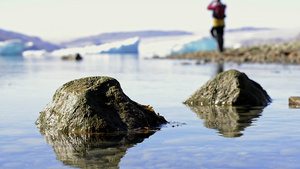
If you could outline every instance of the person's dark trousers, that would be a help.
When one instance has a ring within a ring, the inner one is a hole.
[[[218,43],[218,48],[220,52],[223,52],[224,49],[223,48],[224,41],[223,38],[224,31],[224,27],[214,27],[211,29],[211,33],[214,38],[215,38]]]

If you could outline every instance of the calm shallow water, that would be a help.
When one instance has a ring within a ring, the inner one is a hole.
[[[84,57],[82,62],[63,61],[56,59],[25,59],[21,57],[0,57],[0,168],[143,168],[286,168],[300,168],[300,109],[290,109],[288,105],[288,97],[300,95],[300,66],[294,66],[270,64],[244,64],[240,65],[230,64],[223,65],[225,70],[234,68],[246,73],[249,77],[260,84],[272,98],[274,102],[262,110],[254,108],[250,110],[231,108],[218,108],[190,109],[181,103],[216,74],[217,64],[210,64],[196,65],[194,61],[168,60],[152,60],[142,59],[135,55],[93,55]],[[171,123],[155,133],[136,135],[123,135],[86,137],[45,134],[41,134],[34,124],[40,112],[51,100],[56,88],[71,80],[88,76],[110,76],[117,79],[128,96],[139,103],[153,106],[155,110],[165,117]]]

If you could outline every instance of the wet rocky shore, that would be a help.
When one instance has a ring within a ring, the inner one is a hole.
[[[200,51],[193,53],[182,54],[170,55],[165,58],[172,59],[189,59],[200,60],[196,63],[217,62],[224,62],[247,63],[270,63],[293,64],[300,64],[300,41],[291,41],[293,42],[280,43],[258,46],[243,47],[235,49],[225,49],[224,53],[219,53],[217,50],[213,51]]]

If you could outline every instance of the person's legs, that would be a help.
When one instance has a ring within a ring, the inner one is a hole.
[[[216,27],[217,37],[216,39],[218,43],[219,51],[222,52],[223,52],[223,47],[224,41],[223,37],[224,31],[224,27]]]
[[[217,34],[216,27],[212,27],[211,32],[212,37],[216,39],[217,39]]]

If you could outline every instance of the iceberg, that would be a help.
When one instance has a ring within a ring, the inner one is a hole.
[[[73,54],[78,53],[82,55],[91,54],[122,54],[127,53],[125,54],[131,53],[136,54],[140,51],[138,50],[140,39],[139,37],[135,37],[122,41],[109,43],[105,44],[97,45],[92,45],[81,47],[66,48],[53,51],[54,52],[46,52],[45,50],[35,51],[34,50],[28,51],[23,52],[23,56],[28,58],[29,57],[49,57],[53,56],[56,57],[60,57]]]
[[[207,51],[208,50],[214,50],[217,48],[217,44],[215,40],[214,39],[207,36],[204,36],[200,34],[192,34],[194,35],[182,36],[164,37],[156,38],[142,39],[139,49],[139,53],[141,56],[148,57],[158,56],[161,57],[165,57],[169,55],[176,54],[181,54],[200,51],[201,50]]]
[[[134,54],[138,53],[138,49],[140,40],[139,37],[135,37],[122,41],[109,43],[98,45],[92,45],[83,47],[69,48],[62,49],[56,50],[50,53],[50,55],[57,56],[62,56],[78,53],[82,55],[91,54],[115,54],[134,53]]]
[[[188,40],[179,44],[175,45],[171,50],[170,54],[181,54],[195,52],[202,50],[208,51],[209,50],[214,50],[218,47],[217,46],[215,39],[211,38],[204,37],[206,38],[202,38],[194,40]]]
[[[109,48],[100,52],[102,53],[110,54],[123,53],[138,53],[138,49],[140,41],[141,40],[137,37],[134,37],[121,42],[122,43],[118,42],[112,44],[108,44],[107,46]]]
[[[216,43],[214,39],[201,36],[190,36],[183,39],[178,39],[178,37],[169,38],[165,38],[147,39],[149,40],[142,39],[142,42],[139,37],[130,38],[123,41],[109,43],[98,45],[92,45],[81,47],[73,47],[56,50],[52,52],[40,51],[27,51],[23,52],[23,56],[28,58],[29,57],[33,58],[46,57],[60,57],[74,54],[78,52],[81,56],[92,54],[138,54],[143,57],[148,56],[152,56],[157,55],[164,56],[172,54],[179,54],[184,53],[195,52],[201,50],[215,50],[217,47]]]
[[[0,55],[5,56],[7,56],[22,55],[23,51],[33,45],[33,43],[31,42],[24,43],[24,42],[18,39],[11,39],[13,40],[8,40],[0,42]]]
[[[27,50],[23,52],[22,55],[24,58],[32,58],[30,59],[35,58],[40,58],[51,57],[49,52],[48,52],[45,50]]]

